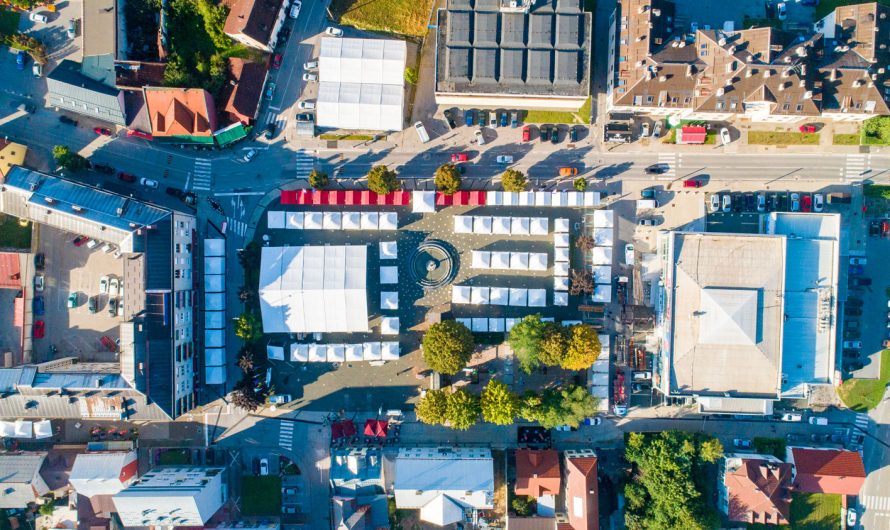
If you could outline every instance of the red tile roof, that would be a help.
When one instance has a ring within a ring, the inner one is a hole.
[[[20,265],[20,258],[18,253],[8,252],[0,252],[0,288],[15,289],[19,289],[22,287]]]
[[[769,524],[788,524],[790,509],[790,499],[791,465],[757,458],[744,458],[742,459],[727,459],[727,468],[724,475],[724,485],[727,491],[728,505],[728,520],[738,522]],[[730,467],[730,463],[740,461],[740,465]]]
[[[536,497],[547,495],[555,495],[559,493],[561,480],[559,462],[559,453],[554,450],[540,450],[520,449],[515,452],[516,466],[516,474],[515,491],[517,495],[526,495]]]
[[[245,61],[243,58],[229,58],[229,72],[230,82],[225,89],[222,100],[226,101],[224,109],[231,122],[240,122],[246,125],[250,125],[256,115],[266,77],[267,68],[265,64]]]
[[[144,87],[146,105],[151,123],[153,136],[157,137],[180,136],[211,136],[216,127],[216,117],[215,108],[212,97],[208,92],[202,89],[162,88]]]
[[[566,458],[566,502],[570,528],[574,530],[599,530],[597,466],[597,457],[582,457]]]
[[[857,495],[864,483],[866,475],[861,457],[857,452],[835,449],[820,449],[793,447],[790,450],[796,473],[794,485],[798,491],[810,493],[824,493],[850,495]]]

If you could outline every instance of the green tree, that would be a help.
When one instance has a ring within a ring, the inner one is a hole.
[[[197,0],[196,5],[197,9],[203,19],[205,31],[217,49],[222,50],[229,48],[232,43],[231,38],[226,35],[224,28],[228,13],[228,8],[221,3],[217,4],[209,0]]]
[[[509,390],[505,384],[492,378],[482,392],[480,401],[482,416],[485,421],[499,425],[508,425],[513,423],[519,412],[519,398]]]
[[[460,173],[454,163],[446,163],[439,167],[435,173],[435,185],[437,190],[447,195],[452,195],[460,190],[461,182],[461,178]]]
[[[244,312],[236,319],[235,326],[235,333],[237,337],[248,343],[258,340],[262,337],[262,326],[261,322],[253,312]]]
[[[415,408],[415,413],[418,420],[426,424],[441,425],[445,423],[448,398],[448,393],[444,390],[431,389],[426,391],[424,395],[419,401]]]
[[[89,163],[87,159],[76,153],[71,151],[69,147],[64,145],[57,145],[53,147],[52,153],[54,158],[59,166],[75,172],[82,170],[88,167]]]
[[[587,324],[579,324],[570,327],[570,334],[565,355],[563,356],[561,365],[564,369],[571,370],[583,370],[589,368],[595,362],[601,351],[601,347],[596,330],[591,326]]]
[[[722,444],[718,438],[710,438],[702,441],[700,451],[701,457],[705,462],[714,463],[718,461],[723,455],[724,450]]]
[[[415,68],[411,67],[406,67],[404,73],[404,79],[408,84],[412,85],[416,85],[418,81],[419,75],[418,77],[418,72]]]
[[[45,65],[48,61],[46,46],[38,39],[30,35],[22,33],[14,33],[6,38],[10,46],[24,51],[30,55],[35,62],[41,65]]]
[[[520,496],[512,498],[511,507],[518,517],[527,517],[532,515],[535,510],[535,501],[527,496]]]
[[[565,388],[548,389],[543,392],[538,403],[530,399],[523,403],[522,415],[529,421],[536,421],[544,428],[553,428],[566,425],[572,427],[577,427],[583,420],[596,414],[597,401],[583,386],[573,385]]]
[[[890,143],[890,117],[886,116],[878,116],[866,120],[863,124],[863,130],[866,135],[880,140],[885,143]]]
[[[562,364],[569,344],[569,332],[568,328],[554,322],[545,322],[542,340],[540,344],[539,357],[540,362],[547,366],[558,366]]]
[[[573,186],[576,191],[581,192],[586,191],[587,187],[587,183],[586,179],[582,177],[577,177],[573,182]]]
[[[207,68],[206,80],[200,85],[215,97],[219,97],[226,83],[228,75],[228,61],[224,55],[218,53],[211,56]]]
[[[446,414],[446,418],[450,427],[459,430],[466,430],[473,426],[478,420],[480,409],[479,398],[463,389],[457,389],[450,393],[447,399]]]
[[[528,184],[528,179],[522,172],[512,169],[507,169],[502,175],[502,186],[505,192],[519,192],[526,191]]]
[[[530,373],[541,364],[540,356],[541,343],[546,328],[545,323],[541,321],[541,315],[535,314],[526,316],[512,328],[508,335],[508,343],[512,349],[516,358],[519,362],[520,368],[526,373]]]
[[[432,369],[443,374],[451,375],[455,374],[464,368],[469,360],[475,344],[471,331],[464,325],[454,320],[447,320],[432,325],[424,335],[422,341],[423,357],[428,366]]]
[[[164,72],[164,79],[163,84],[167,87],[175,87],[184,88],[192,85],[192,78],[182,58],[174,52],[169,55]]]
[[[320,190],[326,188],[329,184],[329,179],[327,174],[323,172],[316,169],[313,169],[310,173],[308,179],[309,184],[313,189]]]
[[[372,168],[368,174],[368,186],[371,191],[380,194],[387,194],[395,191],[400,188],[400,182],[395,171],[391,170],[386,165],[377,165]]]

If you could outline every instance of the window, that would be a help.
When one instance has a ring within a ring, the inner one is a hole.
[[[620,63],[626,62],[626,57],[624,56],[619,56],[618,61]]]
[[[678,102],[678,98],[676,97],[672,97],[671,99],[671,103],[674,104],[676,104]]]
[[[724,102],[722,101],[717,101],[716,104],[716,110],[722,110],[724,107]]]
[[[802,112],[803,108],[803,106],[802,104],[798,104],[796,107],[796,112]]]
[[[646,96],[646,103],[650,103],[651,105],[652,101],[653,103],[654,97],[650,95],[648,96]]]
[[[784,103],[782,109],[784,111],[788,111],[790,108],[790,104],[788,103]]]
[[[175,253],[181,253],[181,245],[178,243],[176,243],[175,246]]]

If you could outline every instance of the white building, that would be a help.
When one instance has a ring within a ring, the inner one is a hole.
[[[226,496],[223,478],[224,469],[212,467],[194,467],[182,468],[155,468],[112,498],[123,526],[130,527],[161,526],[165,527],[184,526],[203,526],[222,507],[226,500]]]
[[[376,39],[322,38],[319,57],[319,89],[316,106],[316,124],[320,127],[327,127],[341,129],[395,131],[403,129],[404,77],[407,53],[405,41]]]
[[[120,452],[108,452],[84,453],[77,455],[69,479],[69,483],[79,494],[89,498],[99,495],[114,495],[124,489],[135,480],[138,472],[138,463],[135,451],[122,451]]]
[[[493,460],[489,449],[463,447],[459,448],[439,447],[435,448],[401,448],[396,459],[394,489],[396,506],[400,509],[418,509],[422,520],[436,525],[443,526],[463,520],[465,510],[484,510],[493,508],[494,482]]]

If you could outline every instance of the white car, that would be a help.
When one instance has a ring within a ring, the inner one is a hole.
[[[720,135],[721,141],[723,145],[727,145],[732,142],[729,130],[726,128],[722,128],[719,133]]]
[[[802,421],[802,415],[798,413],[786,413],[781,416],[781,421],[788,422],[798,422]]]
[[[724,213],[730,213],[731,211],[731,198],[730,194],[724,194],[722,197],[722,209]]]
[[[303,81],[310,82],[308,81],[313,81],[313,82],[318,80],[318,75],[313,73],[304,73],[302,77]]]
[[[269,402],[272,404],[284,404],[292,401],[292,396],[289,394],[280,394],[278,395],[274,395],[269,397]]]
[[[159,186],[158,182],[155,180],[144,177],[140,179],[140,184],[143,186],[153,189],[157,189]]]
[[[267,459],[266,458],[262,458],[259,463],[259,471],[261,476],[265,476],[269,475],[269,464]]]
[[[289,13],[289,16],[294,19],[297,19],[300,13],[301,7],[301,2],[297,1],[292,6]]]
[[[796,212],[800,210],[800,197],[799,193],[791,193],[790,197],[791,203],[791,208],[790,208],[792,212]]]
[[[865,266],[868,260],[864,257],[851,257],[849,261],[850,266],[851,265],[858,265]],[[888,302],[888,307],[890,307],[890,302]]]
[[[635,261],[634,252],[635,249],[633,244],[625,244],[625,261],[628,266],[633,266]]]
[[[661,120],[657,120],[655,124],[652,135],[653,138],[658,138],[660,137],[662,133],[662,129],[663,125]]]
[[[813,211],[818,213],[823,211],[824,207],[824,198],[822,194],[816,193],[813,197]]]
[[[648,137],[650,133],[650,126],[648,122],[646,122],[642,124],[641,132],[640,136],[643,137]]]
[[[318,68],[319,64],[319,63],[316,59],[315,61],[311,61],[304,63],[303,68],[306,71],[314,70]]]
[[[256,156],[257,152],[255,149],[249,149],[245,154],[243,158],[244,163],[249,162]]]
[[[786,20],[787,16],[786,2],[781,2],[776,5],[777,16],[780,21]]]
[[[343,33],[343,30],[333,27],[327,27],[325,31],[325,35],[326,34],[333,37],[342,37]]]
[[[861,349],[862,345],[862,342],[857,340],[858,341],[844,341],[843,344],[843,348],[848,349]]]
[[[120,289],[120,284],[118,278],[112,277],[109,282],[108,287],[108,291],[109,295],[113,297],[118,296]]]
[[[481,130],[476,130],[474,134],[476,140],[478,145],[481,146],[485,144],[485,141],[483,133]]]
[[[108,293],[109,281],[109,277],[107,276],[103,276],[100,278],[99,285],[99,292],[103,294]]]
[[[847,528],[853,528],[856,526],[857,518],[857,513],[855,508],[847,508]]]
[[[710,197],[709,210],[712,213],[717,213],[720,209],[720,198],[718,194],[712,194]]]
[[[496,159],[497,163],[504,164],[511,164],[515,161],[512,155],[498,155]]]
[[[301,101],[299,102],[298,103],[298,108],[304,110],[312,110],[316,108],[316,106],[314,102],[305,101]]]
[[[49,18],[45,15],[40,13],[30,13],[29,17],[29,21],[30,20],[34,22],[47,23]]]

